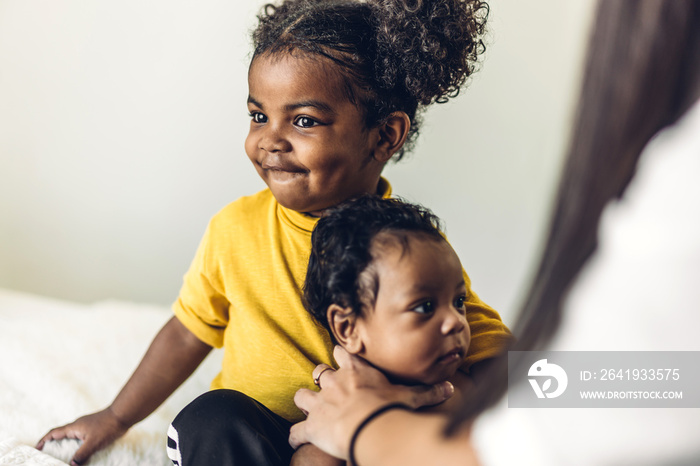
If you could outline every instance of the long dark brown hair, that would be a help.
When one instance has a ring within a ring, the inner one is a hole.
[[[647,143],[659,130],[675,122],[700,96],[700,0],[601,0],[598,5],[588,50],[577,115],[550,225],[546,246],[532,284],[513,329],[517,342],[509,349],[521,351],[542,349],[555,333],[563,314],[562,303],[581,268],[596,249],[598,224],[603,209],[609,201],[620,198],[634,175],[639,156]],[[493,404],[503,396],[507,383],[505,354],[493,360],[470,400],[454,416],[448,432]]]

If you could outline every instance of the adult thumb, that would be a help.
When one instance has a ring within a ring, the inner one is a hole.
[[[420,386],[408,387],[409,393],[409,398],[408,402],[409,406],[415,409],[426,406],[430,406],[438,404],[448,399],[453,395],[455,390],[453,384],[447,381],[441,383],[429,386]]]

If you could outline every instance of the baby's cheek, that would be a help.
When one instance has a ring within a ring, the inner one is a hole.
[[[470,326],[467,324],[465,327],[465,331],[463,333],[464,335],[464,339],[465,349],[469,349],[468,348],[471,342],[471,333]]]
[[[434,352],[416,351],[409,364],[410,369],[417,378],[424,379],[433,376],[436,368],[435,364],[436,356]]]

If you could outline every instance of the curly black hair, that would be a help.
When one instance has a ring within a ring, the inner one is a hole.
[[[482,39],[489,10],[487,2],[475,0],[286,0],[277,6],[267,3],[258,17],[260,25],[253,31],[254,58],[262,54],[298,51],[325,57],[338,64],[345,80],[345,89],[350,101],[364,109],[366,125],[371,128],[385,121],[393,112],[403,111],[410,117],[411,125],[406,144],[394,157],[396,161],[401,159],[405,151],[411,149],[420,128],[420,114],[425,107],[435,102],[442,103],[457,95],[469,76],[474,72],[479,55],[486,50]]]
[[[378,288],[377,277],[372,277],[372,284],[361,278],[373,259],[371,248],[374,240],[381,233],[390,234],[401,243],[404,248],[408,247],[408,235],[419,234],[438,241],[445,241],[441,232],[440,221],[431,211],[419,205],[408,203],[398,199],[383,199],[375,195],[366,195],[341,204],[327,211],[317,223],[312,234],[312,247],[303,291],[304,305],[319,323],[330,331],[326,313],[331,303],[350,308],[361,316],[363,307],[373,304]]]

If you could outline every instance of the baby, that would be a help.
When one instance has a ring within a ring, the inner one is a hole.
[[[328,329],[335,341],[351,353],[362,357],[382,371],[395,383],[410,384],[433,384],[450,379],[463,363],[470,341],[470,332],[466,317],[467,290],[459,258],[440,232],[438,218],[426,209],[394,199],[382,199],[376,196],[365,196],[333,209],[320,219],[312,234],[312,248],[304,289],[305,305],[314,317]]]
[[[459,258],[440,232],[438,218],[426,209],[394,199],[383,199],[376,196],[364,196],[327,211],[317,224],[312,235],[312,247],[304,289],[305,304],[310,313],[330,332],[334,341],[350,353],[361,357],[380,370],[394,383],[409,384],[434,384],[452,379],[464,364],[470,341],[470,331],[466,315],[467,288]]]

